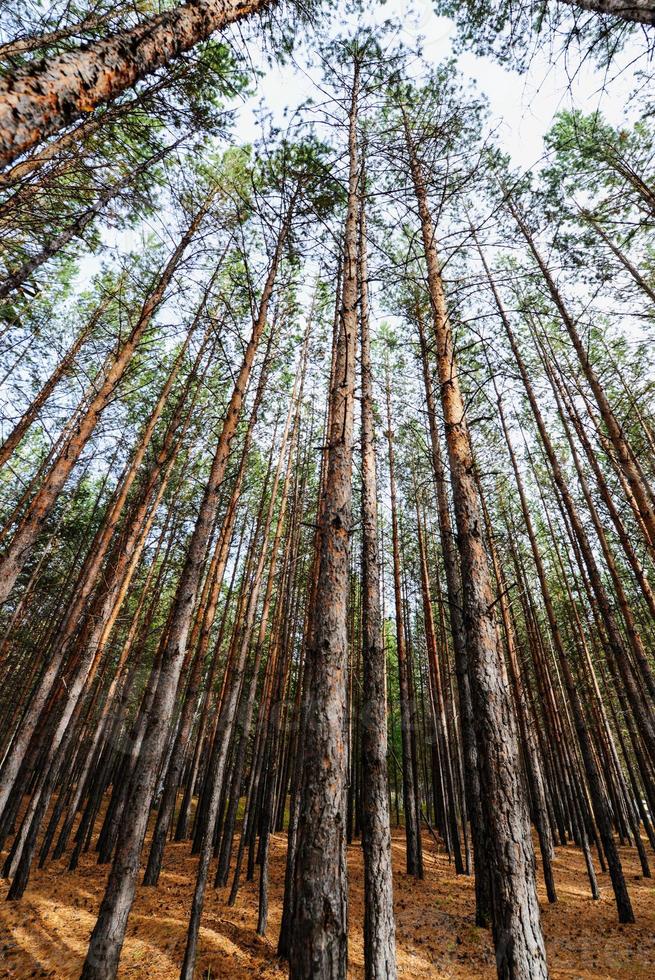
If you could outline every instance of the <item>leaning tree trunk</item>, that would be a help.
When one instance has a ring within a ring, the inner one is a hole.
[[[569,5],[597,13],[609,15],[618,19],[641,24],[651,25],[655,24],[655,5],[649,0],[607,0],[563,0]]]
[[[22,203],[24,199],[23,195],[30,195],[38,189],[43,190],[47,185],[39,173],[40,186],[24,181],[35,171],[46,169],[46,180],[50,179],[54,173],[60,173],[59,166],[67,166],[70,161],[75,159],[80,147],[84,147],[89,138],[100,129],[111,124],[116,118],[123,118],[144,103],[146,99],[155,95],[167,87],[175,76],[168,71],[165,76],[142,88],[130,99],[117,101],[104,111],[83,119],[75,126],[70,128],[7,170],[0,174],[0,190],[20,183],[21,187],[8,199],[1,203],[0,210],[4,218],[7,206],[13,209],[18,202]],[[50,161],[54,161],[51,168],[44,168]],[[73,151],[69,156],[65,155],[69,149]]]
[[[0,83],[0,166],[10,162],[29,148],[99,105],[109,101],[144,77],[195,46],[214,32],[269,7],[274,0],[196,0],[147,19],[138,25],[70,52],[35,63],[17,72],[5,72]]]
[[[60,381],[70,370],[81,348],[92,333],[113,299],[113,294],[108,294],[101,301],[94,311],[88,322],[29,405],[21,417],[7,436],[0,447],[0,467],[4,465],[17,447],[30,427],[36,419],[44,405]]]
[[[487,556],[483,544],[479,503],[473,471],[474,464],[463,399],[457,374],[451,324],[448,315],[423,169],[420,164],[406,112],[403,113],[405,136],[420,219],[432,308],[441,399],[445,424],[462,570],[464,621],[475,714],[483,806],[488,832],[487,840],[493,900],[493,930],[499,978],[534,980],[548,976],[536,887],[535,865],[527,803],[521,777],[518,740],[510,693],[505,682],[493,610],[494,606]]]
[[[613,838],[610,818],[601,779],[576,686],[563,643],[537,541],[528,508],[522,480],[505,423],[501,403],[499,403],[500,419],[511,460],[525,524],[531,546],[553,642],[571,706],[576,734],[579,742],[596,820],[609,866],[620,921],[633,922],[634,918],[618,851]],[[557,486],[567,504],[568,513],[585,543],[587,553],[590,548],[562,472],[511,325],[483,253],[478,243],[477,248],[515,361]]]
[[[4,299],[14,291],[21,288],[34,272],[65,248],[73,239],[81,237],[85,230],[110,202],[134,181],[136,177],[146,172],[178,146],[181,140],[163,148],[137,167],[131,170],[115,183],[104,189],[98,196],[94,203],[80,214],[58,234],[44,243],[39,251],[24,262],[0,282],[0,299]]]
[[[35,543],[40,530],[88,440],[91,436],[103,411],[112,398],[139,343],[142,339],[189,244],[193,238],[216,192],[212,192],[193,219],[167,263],[156,285],[144,303],[136,323],[102,380],[99,389],[92,398],[30,504],[0,562],[0,604],[8,597]]]
[[[198,516],[182,570],[161,658],[160,677],[149,714],[138,760],[130,780],[130,790],[121,821],[121,833],[107,886],[82,972],[82,980],[107,980],[116,974],[129,914],[134,898],[139,861],[160,761],[165,745],[172,716],[179,678],[186,651],[188,634],[203,567],[203,559],[219,505],[220,492],[257,348],[266,324],[268,308],[291,219],[291,207],[283,223],[262,295],[258,314],[230,400]]]
[[[622,426],[617,418],[591,361],[588,350],[545,262],[523,217],[512,200],[508,198],[508,207],[524,237],[540,270],[555,306],[565,327],[574,348],[584,375],[595,399],[609,439],[615,451],[617,462],[629,486],[637,511],[636,516],[643,524],[651,556],[655,559],[655,506],[651,489],[646,482]]]
[[[0,813],[4,807],[42,710],[58,676],[88,599],[98,582],[102,566],[115,531],[124,515],[124,507],[133,484],[180,369],[183,357],[198,321],[199,311],[170,372],[156,404],[141,434],[134,453],[113,498],[103,525],[96,534],[78,577],[72,601],[54,637],[48,663],[33,693],[3,761],[0,771]],[[135,518],[137,527],[143,519],[160,471],[167,458],[171,433],[153,465],[145,476],[143,485],[140,490],[141,502]],[[110,604],[106,611],[108,623],[111,610]],[[180,401],[179,410],[184,402]],[[204,299],[200,309],[204,308]]]
[[[581,212],[584,219],[593,229],[606,244],[628,272],[640,288],[644,291],[651,301],[655,302],[655,289],[648,283],[628,256],[623,250],[606,232],[599,221],[589,212],[585,210]]]

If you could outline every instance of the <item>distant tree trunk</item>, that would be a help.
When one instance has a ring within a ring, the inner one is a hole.
[[[229,690],[222,703],[208,770],[206,810],[200,855],[182,976],[192,978],[205,891],[217,828],[217,819],[222,810],[221,798],[228,795],[225,776],[228,745],[233,744],[232,796],[229,800],[225,831],[231,837],[236,806],[238,801],[259,673],[268,623],[279,546],[283,530],[292,468],[291,463],[298,416],[298,395],[304,376],[304,367],[300,367],[281,440],[266,519],[263,527],[257,565],[249,585],[246,607],[239,629],[235,634],[235,655],[233,659]],[[252,662],[250,683],[246,686],[244,670],[255,624],[255,616],[266,559],[270,557],[266,590],[259,616],[259,628]],[[275,532],[271,544],[269,539],[280,479],[285,463],[291,423],[295,411],[295,418]]]
[[[655,704],[655,677],[650,666],[644,643],[642,639],[611,548],[602,521],[595,504],[575,446],[569,426],[566,419],[564,406],[561,399],[567,396],[559,384],[550,365],[544,361],[546,371],[554,391],[562,423],[571,451],[572,458],[587,507],[612,581],[624,623],[627,636],[632,649],[634,662],[641,681]]]
[[[626,478],[638,510],[637,515],[645,527],[651,557],[655,557],[655,505],[651,489],[647,484],[621,425],[617,419],[590,359],[587,347],[583,341],[546,264],[523,217],[512,200],[508,198],[508,207],[523,235],[541,272],[554,304],[565,327],[574,348],[584,375],[594,396],[609,439],[616,453],[617,462]]]
[[[73,239],[81,236],[86,229],[108,203],[133,182],[136,177],[147,172],[149,168],[165,158],[182,140],[178,140],[156,153],[137,167],[127,172],[120,180],[101,191],[94,202],[57,235],[44,243],[40,251],[23,262],[16,270],[0,281],[0,299],[4,299],[15,290],[20,288],[36,270],[66,247]]]
[[[290,806],[287,842],[282,917],[277,952],[281,958],[288,959],[291,943],[292,916],[295,902],[294,883],[294,870],[300,807],[300,791],[304,745],[304,733],[307,721],[307,708],[310,702],[311,685],[307,675],[311,665],[308,659],[309,641],[309,626],[313,619],[312,612],[316,594],[317,572],[320,557],[318,548],[319,530],[317,525],[314,535],[314,547],[312,563],[310,570],[302,636],[301,659],[297,676],[294,715],[296,730],[289,752],[295,761],[290,784]],[[321,455],[320,487],[324,485],[327,457],[327,452],[325,447]],[[340,309],[340,278],[338,276],[336,309]],[[330,379],[332,383],[335,366],[333,356]],[[332,348],[336,349],[337,333],[335,328]]]
[[[613,524],[624,553],[649,609],[650,616],[655,620],[655,594],[642,563],[638,556],[633,537],[626,528],[609,485],[601,468],[597,455],[592,446],[577,409],[573,401],[569,399],[567,403],[567,411],[594,476],[602,500]]]
[[[102,103],[109,101],[144,77],[207,38],[214,32],[265,9],[273,0],[196,0],[146,19],[136,26],[67,53],[49,58],[18,71],[4,73],[0,86],[0,165],[8,163],[34,145]]]
[[[554,756],[555,761],[560,764],[559,772],[560,776],[559,786],[563,791],[568,808],[569,824],[572,835],[583,851],[592,897],[596,901],[600,896],[588,842],[586,797],[575,757],[572,753],[568,725],[560,710],[550,670],[545,655],[540,629],[536,619],[535,609],[524,567],[519,558],[514,541],[510,538],[510,548],[517,573],[517,579],[524,583],[525,591],[522,599],[526,612],[526,620],[531,641],[530,645],[538,683],[550,730],[557,750]],[[542,592],[545,584],[547,597],[543,600],[547,611],[552,607],[546,581],[538,573],[543,566],[539,552],[534,550],[536,543],[531,540],[531,546]],[[572,735],[576,737],[576,718],[574,718]],[[566,834],[562,833],[562,844],[566,845]],[[595,825],[591,821],[590,826],[595,837]],[[602,850],[598,857],[603,860]],[[559,642],[555,639],[554,646]]]
[[[64,853],[77,811],[84,794],[89,788],[89,774],[99,766],[101,754],[99,750],[105,734],[111,722],[111,712],[115,710],[121,690],[127,679],[128,660],[134,653],[133,645],[139,626],[144,605],[157,571],[157,560],[168,530],[171,513],[169,512],[156,546],[153,560],[146,576],[128,634],[122,646],[114,675],[105,694],[93,737],[88,751],[85,765],[78,779],[76,789],[69,802],[66,817],[56,846],[53,853],[53,859],[57,860]],[[49,849],[44,842],[40,855],[39,866],[43,866]]]
[[[451,327],[446,304],[423,170],[418,158],[407,116],[403,109],[405,134],[413,184],[418,206],[427,268],[436,344],[436,354],[449,457],[462,570],[464,622],[470,660],[469,665],[476,722],[477,744],[480,757],[481,794],[488,833],[489,862],[493,899],[493,929],[499,978],[534,980],[548,976],[536,888],[534,855],[530,833],[530,823],[521,775],[518,741],[510,694],[505,681],[493,611],[493,599],[487,558],[483,544],[479,503],[473,472],[474,465],[462,394],[459,386]]]
[[[234,635],[234,646],[229,679],[222,702],[207,772],[205,810],[199,850],[200,857],[189,923],[184,960],[181,972],[181,980],[193,980],[199,932],[210,862],[213,853],[217,817],[221,811],[221,804],[227,785],[225,777],[229,746],[234,740],[234,725],[243,684],[247,657],[250,647],[266,561],[270,548],[272,564],[279,543],[284,515],[284,497],[282,503],[276,532],[272,545],[269,539],[280,479],[282,473],[293,406],[290,407],[282,439],[267,512],[262,531],[256,565],[248,586],[244,614]],[[263,643],[262,638],[253,663],[253,673],[258,673]],[[262,609],[262,630],[266,630],[268,609]],[[288,490],[288,481],[283,488]],[[267,598],[270,604],[270,591]],[[253,543],[258,544],[256,536]]]
[[[15,840],[7,876],[15,876],[8,896],[11,900],[21,898],[26,888],[38,831],[68,748],[78,729],[83,692],[94,674],[109,634],[109,622],[113,623],[131,581],[166,484],[163,480],[149,518],[144,521],[138,518],[127,522],[125,531],[116,542],[116,554],[110,560],[102,590],[92,608],[90,629],[83,631],[81,644],[65,688],[64,705],[58,721],[49,738],[38,779],[19,834]]]
[[[607,803],[575,682],[563,644],[535,534],[529,514],[521,477],[509,439],[509,435],[505,428],[505,436],[513,467],[526,528],[529,537],[553,642],[563,674],[589,785],[594,813],[609,865],[620,921],[633,922],[634,918],[617,848],[613,838]],[[549,436],[522,357],[519,350],[508,318],[487,267],[487,272],[497,308],[525,388],[540,435],[559,488],[568,494],[568,490]],[[499,405],[503,425],[502,405]],[[480,249],[481,259],[486,262]]]
[[[623,250],[606,232],[599,221],[590,212],[582,211],[582,216],[600,237],[608,246],[612,252],[630,274],[637,284],[654,303],[655,301],[655,290],[644,278],[629,257]]]
[[[538,834],[547,896],[550,903],[556,902],[557,898],[552,867],[553,847],[547,808],[545,791],[536,738],[535,720],[532,716],[519,663],[506,585],[492,532],[492,527],[484,498],[478,480],[478,485],[488,544],[493,567],[508,657],[507,658],[524,753],[526,773],[533,807],[535,824]]]
[[[197,705],[197,698],[201,683],[203,668],[229,553],[249,450],[268,373],[265,361],[248,423],[237,474],[223,521],[214,556],[207,574],[204,600],[199,604],[197,636],[195,627],[190,646],[195,648],[192,667],[172,754],[167,771],[152,838],[144,880],[144,885],[157,885],[159,878],[168,828],[172,817]]]
[[[183,357],[198,321],[198,314],[175,361],[153,410],[141,434],[135,450],[111,503],[106,519],[96,535],[78,576],[74,594],[63,620],[54,635],[49,659],[29,702],[0,769],[0,813],[4,807],[40,715],[55,682],[76,631],[87,600],[98,583],[102,567],[113,536],[124,515],[123,511],[129,494],[181,366]],[[162,469],[168,458],[173,431],[169,430],[168,437],[145,479],[131,515],[132,519],[133,546]],[[95,627],[97,644],[101,646],[106,637],[103,633],[110,620],[112,609],[111,596],[108,596],[103,616],[99,614]],[[123,554],[118,558],[126,567],[129,554],[128,545],[124,542]],[[114,582],[116,599],[121,583],[121,576],[117,575]],[[179,412],[185,401],[181,398],[178,405]]]
[[[368,280],[366,222],[364,185],[362,180],[360,220],[359,282],[360,286],[361,403],[362,527],[362,636],[363,700],[361,721],[362,755],[362,837],[364,864],[364,947],[365,975],[368,980],[396,980],[395,933],[387,764],[386,668],[382,631],[378,545],[377,487],[374,407],[368,311]]]
[[[281,707],[287,675],[287,657],[288,649],[282,629],[282,619],[286,604],[281,598],[289,599],[287,573],[289,568],[290,550],[293,538],[293,527],[290,527],[285,548],[285,562],[278,584],[280,591],[278,595],[269,656],[271,660],[268,708],[267,740],[263,746],[266,777],[261,795],[259,827],[260,840],[258,861],[260,865],[259,902],[257,935],[265,936],[268,920],[270,835],[273,829],[276,790],[280,761]],[[285,514],[294,450],[298,433],[299,414],[296,415],[286,478],[276,536],[273,547],[267,592],[264,601],[264,615],[256,648],[258,654],[262,647],[272,595],[272,585],[275,580],[276,560]]]
[[[441,681],[441,668],[438,661],[436,632],[432,606],[431,589],[423,531],[417,505],[417,525],[422,594],[427,650],[434,693],[435,734],[439,744],[445,791],[444,801],[446,805],[445,823],[448,829],[451,843],[451,848],[454,853],[456,874],[462,874],[464,870],[460,850],[459,829],[457,823],[457,801],[451,751],[448,735],[448,727],[443,689]]]
[[[390,377],[387,370],[386,387],[387,415],[387,433],[392,529],[393,570],[396,628],[396,648],[398,665],[401,726],[403,796],[406,843],[406,872],[419,878],[423,878],[422,850],[420,828],[420,813],[418,809],[415,779],[416,765],[413,734],[412,701],[410,682],[410,673],[406,643],[403,599],[401,577],[398,511],[391,406]]]
[[[278,583],[278,593],[269,654],[270,666],[270,703],[268,707],[268,723],[267,742],[268,762],[259,823],[260,842],[259,855],[260,873],[257,935],[265,936],[268,917],[268,899],[270,835],[273,830],[276,786],[280,762],[281,705],[287,676],[287,638],[282,634],[282,618],[286,605],[292,601],[285,584],[290,558],[289,551],[292,546],[295,528],[291,522],[285,547],[284,564]],[[275,538],[272,546],[266,593],[260,618],[260,628],[256,643],[256,660],[262,656],[275,578],[278,552],[285,521],[292,471],[297,462],[297,446],[299,434],[301,405],[303,395],[311,325],[311,316],[307,324],[291,405],[295,410],[294,422]],[[283,595],[288,602],[282,601]]]
[[[61,41],[87,33],[95,31],[113,17],[118,15],[126,5],[117,2],[115,7],[103,14],[97,14],[90,12],[76,22],[42,34],[20,37],[15,40],[0,44],[0,61],[4,61],[39,49],[57,44]]]
[[[451,632],[453,643],[462,735],[465,759],[465,788],[472,831],[476,901],[476,925],[487,927],[491,920],[491,901],[489,871],[487,865],[487,851],[484,840],[485,829],[480,792],[480,784],[467,651],[464,633],[461,578],[448,502],[446,475],[437,428],[434,394],[428,352],[428,346],[422,312],[417,304],[416,315],[419,334],[430,438],[431,459],[436,487],[440,539],[445,569]]]

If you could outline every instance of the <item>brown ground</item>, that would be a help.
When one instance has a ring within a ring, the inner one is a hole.
[[[589,898],[581,855],[571,849],[559,849],[554,869],[560,902],[550,908],[541,894],[551,978],[623,978],[655,978],[655,893],[653,883],[640,878],[633,850],[622,855],[638,923],[632,926],[618,925],[607,875],[601,876],[602,899],[595,903]],[[494,978],[495,970],[489,934],[472,924],[473,892],[471,880],[455,875],[446,858],[427,835],[424,840],[426,874],[423,883],[408,879],[403,873],[404,852],[402,833],[395,830],[393,840],[399,971],[401,978]],[[35,872],[25,897],[20,903],[0,903],[0,977],[20,978],[35,977],[78,978],[107,873],[87,854],[74,875],[64,872],[64,861]],[[197,977],[237,980],[284,978],[287,971],[274,955],[280,918],[286,837],[277,834],[272,846],[269,940],[256,938],[257,884],[244,884],[234,908],[226,907],[226,892],[208,889],[201,933]],[[186,923],[195,871],[188,845],[168,845],[165,869],[157,889],[140,888],[131,916],[119,974],[120,978],[176,979],[184,950]],[[361,848],[355,845],[349,849],[350,885],[350,977],[363,977],[362,920],[363,887]]]

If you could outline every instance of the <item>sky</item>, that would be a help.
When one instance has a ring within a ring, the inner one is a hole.
[[[533,56],[528,70],[521,74],[490,58],[463,53],[457,59],[461,71],[489,101],[494,142],[510,156],[515,169],[526,171],[538,166],[543,156],[543,139],[558,111],[575,107],[589,113],[599,108],[612,125],[624,124],[626,117],[626,106],[634,83],[633,72],[620,70],[622,63],[628,63],[640,49],[627,49],[612,65],[612,75],[619,75],[608,83],[604,73],[595,68],[590,59],[576,66],[574,51],[566,66],[563,57],[554,61],[545,42],[544,48]],[[311,97],[320,97],[321,68],[311,64],[312,36],[304,27],[301,36],[308,41],[298,44],[293,56],[285,65],[270,67],[252,39],[247,44],[247,57],[262,73],[254,94],[240,107],[231,139],[238,144],[257,141],[262,135],[259,119],[262,107],[282,129],[286,126],[285,112],[291,112]],[[432,0],[388,0],[369,3],[363,18],[346,13],[347,0],[336,0],[330,20],[333,35],[355,33],[359,24],[380,25],[389,20],[399,24],[398,38],[410,49],[421,36],[424,60],[435,65],[452,56],[455,27],[451,20],[435,15]],[[102,231],[106,247],[122,252],[140,248],[141,228],[115,230],[109,226]],[[80,262],[80,282],[86,284],[97,271],[107,252],[90,255]],[[172,229],[165,214],[145,222],[148,229],[167,242]]]
[[[548,44],[534,55],[527,71],[521,75],[491,58],[479,57],[469,52],[459,55],[458,64],[464,76],[473,81],[489,101],[495,140],[510,156],[515,169],[528,170],[539,164],[543,154],[543,138],[559,110],[576,107],[588,113],[599,107],[610,123],[620,125],[626,121],[626,107],[634,82],[631,70],[620,73],[621,64],[629,62],[638,50],[636,41],[634,48],[626,50],[613,66],[614,79],[607,84],[605,76],[589,60],[584,62],[571,82],[570,73],[575,64],[575,52],[570,59],[568,69],[562,57],[552,61]],[[264,73],[253,96],[240,109],[233,136],[236,143],[255,141],[260,135],[257,112],[263,104],[280,126],[285,126],[285,111],[293,110],[310,97],[317,95],[321,70],[310,65],[311,36],[308,43],[299,45],[292,59],[282,66],[268,67],[259,55],[255,40],[248,43],[248,55]],[[434,14],[432,0],[378,0],[368,4],[364,20],[369,27],[390,20],[399,23],[399,38],[410,48],[421,35],[424,60],[435,65],[453,55],[454,22]],[[121,229],[105,227],[103,235],[106,248],[81,260],[78,282],[81,287],[86,286],[113,248],[120,253],[139,248],[142,229]],[[330,20],[334,33],[355,33],[358,24],[354,16],[345,14],[346,0],[336,0]],[[172,229],[165,212],[145,222],[148,229],[167,242]],[[301,36],[308,35],[304,27]]]
[[[633,83],[631,71],[619,72],[621,64],[630,62],[635,50],[627,50],[613,63],[612,74],[619,76],[608,83],[604,73],[595,68],[590,60],[583,63],[572,82],[563,57],[551,64],[549,50],[542,50],[533,57],[529,70],[521,75],[490,58],[465,53],[459,56],[458,64],[463,74],[476,83],[479,89],[489,100],[493,126],[502,149],[510,154],[516,167],[527,170],[539,162],[543,152],[543,138],[558,111],[577,107],[588,113],[600,108],[610,123],[617,125],[625,122],[626,106]],[[315,82],[320,78],[319,69],[309,67],[306,52],[300,46],[294,56],[294,63],[268,70],[258,87],[257,93],[243,109],[237,129],[238,138],[244,141],[257,138],[259,131],[255,118],[255,111],[261,100],[281,125],[285,108],[294,108],[316,92]],[[409,47],[419,35],[424,38],[423,48],[425,60],[436,64],[452,56],[455,27],[451,20],[435,15],[431,0],[390,0],[371,4],[364,19],[367,24],[382,24],[387,18],[401,23],[400,39]],[[342,13],[343,5],[337,5],[332,22],[343,32],[348,22],[356,29],[356,21]]]

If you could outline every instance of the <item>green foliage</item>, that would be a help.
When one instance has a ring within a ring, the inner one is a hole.
[[[501,63],[521,71],[528,69],[536,50],[548,50],[553,61],[558,57],[572,57],[577,61],[589,56],[601,67],[608,66],[626,43],[637,37],[638,27],[620,18],[588,11],[573,3],[567,4],[538,0],[517,3],[509,0],[435,0],[435,10],[438,15],[451,18],[457,26],[455,46],[457,52],[474,52],[481,56],[491,56]]]
[[[591,193],[596,197],[601,190],[611,195],[611,207],[625,207],[628,201],[641,202],[642,184],[648,185],[653,175],[652,161],[654,146],[653,129],[644,121],[633,126],[616,129],[610,126],[599,111],[586,115],[579,110],[560,112],[551,130],[545,135],[545,146],[552,156],[544,175],[548,192],[560,200],[573,197],[577,193],[585,195]],[[615,196],[617,191],[621,192],[620,197]]]

